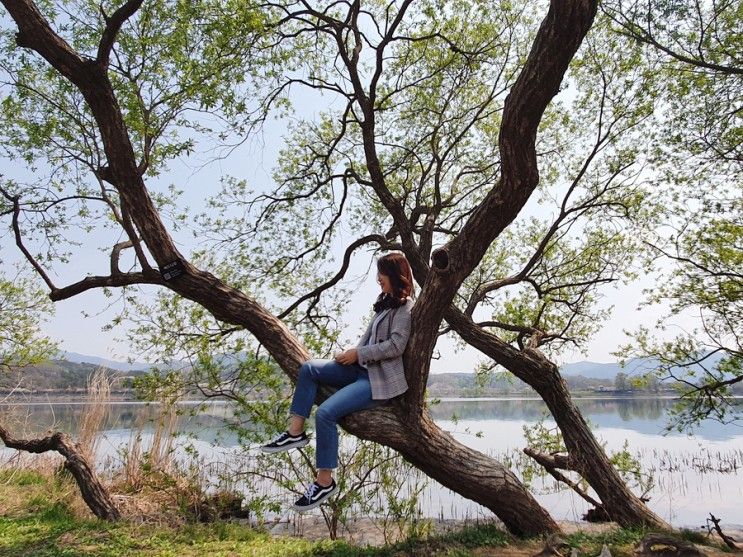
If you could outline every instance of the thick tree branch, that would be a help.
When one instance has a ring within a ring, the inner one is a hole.
[[[163,224],[142,180],[125,123],[110,81],[105,70],[92,61],[84,61],[68,44],[52,31],[48,23],[30,0],[1,0],[19,28],[19,45],[33,49],[48,61],[62,76],[66,78],[80,90],[94,117],[103,141],[111,181],[120,193],[123,204],[129,208],[132,219],[148,248],[160,266],[176,260],[182,260],[187,270],[194,270],[180,254]]]
[[[121,287],[139,284],[152,284],[168,286],[158,271],[151,270],[146,272],[123,273],[113,274],[110,276],[90,276],[77,282],[65,287],[53,289],[50,294],[51,301],[59,301],[73,297],[79,294],[92,289],[108,287]]]
[[[413,310],[413,324],[426,323],[430,326],[414,328],[410,340],[422,354],[429,355],[433,353],[438,334],[438,325],[462,283],[480,261],[495,238],[512,222],[531,195],[539,180],[535,146],[537,129],[547,105],[556,94],[569,64],[591,25],[596,11],[596,0],[553,0],[536,36],[528,58],[505,102],[499,140],[501,159],[501,178],[470,217],[456,237],[432,254],[432,272],[428,274],[420,296]],[[408,396],[423,397],[427,373],[416,382],[416,392]]]
[[[121,224],[126,232],[133,247],[137,258],[144,273],[146,273],[153,270],[145,254],[139,237],[136,231],[128,210],[125,205],[122,204],[121,211]]]
[[[117,35],[122,25],[141,7],[143,0],[129,0],[120,7],[109,17],[105,13],[101,7],[101,13],[106,23],[106,26],[102,34],[98,49],[96,61],[102,66],[107,66],[110,55],[112,49]]]
[[[16,39],[18,46],[35,50],[63,75],[68,78],[77,77],[84,66],[84,60],[71,48],[69,44],[55,33],[33,2],[26,0],[0,0],[16,23],[18,28]]]
[[[553,0],[548,13],[537,34],[528,59],[505,102],[499,140],[502,170],[501,180],[490,192],[463,228],[459,236],[446,247],[457,268],[454,280],[469,273],[492,241],[516,216],[539,181],[536,160],[535,142],[537,129],[543,113],[550,101],[557,93],[565,71],[591,25],[596,11],[596,2],[585,0]]]
[[[125,241],[116,244],[113,248],[111,253],[110,260],[110,271],[112,276],[120,275],[121,273],[119,266],[119,260],[121,251],[126,248],[133,247],[133,243],[130,241]]]
[[[479,350],[536,390],[546,403],[560,430],[569,453],[569,457],[554,456],[555,464],[560,463],[562,468],[574,470],[584,477],[599,496],[609,517],[623,525],[637,521],[663,528],[669,527],[660,518],[650,511],[629,489],[619,476],[572,401],[566,385],[555,366],[539,350],[527,347],[521,350],[517,349],[480,327],[453,305],[445,311],[445,317],[450,326],[470,345]]]

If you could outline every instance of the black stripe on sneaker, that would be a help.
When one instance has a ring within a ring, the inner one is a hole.
[[[332,492],[335,488],[334,483],[326,487],[322,487],[317,484],[320,488],[313,494],[312,498],[312,502],[316,501],[324,496],[328,493]]]
[[[288,436],[284,438],[279,440],[277,440],[272,444],[279,445],[279,446],[284,444],[296,442],[301,440],[302,438],[301,436],[293,437]]]

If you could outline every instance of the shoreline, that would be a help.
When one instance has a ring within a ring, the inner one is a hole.
[[[0,407],[5,406],[51,404],[58,404],[81,405],[88,404],[85,394],[58,392],[40,394],[16,393],[0,393]],[[577,391],[570,394],[574,400],[679,400],[679,396],[674,394],[610,393],[583,391]],[[428,397],[427,402],[478,402],[501,401],[542,401],[538,395],[522,394],[506,395],[493,394],[495,395],[471,396],[444,395]],[[157,401],[148,401],[129,396],[124,392],[113,392],[109,403],[113,405],[132,404],[138,405],[155,404],[161,404]],[[176,402],[183,405],[207,404],[214,405],[228,405],[232,401],[226,400],[188,398]],[[728,398],[732,400],[743,400],[743,395],[734,395]]]

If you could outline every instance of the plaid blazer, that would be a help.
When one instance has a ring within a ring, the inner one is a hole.
[[[386,400],[404,393],[408,388],[404,371],[402,358],[410,333],[413,302],[409,297],[405,304],[397,308],[384,310],[370,322],[369,326],[356,347],[359,364],[367,368],[374,400]]]

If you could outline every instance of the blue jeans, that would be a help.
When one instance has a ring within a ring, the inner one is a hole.
[[[385,401],[372,400],[372,393],[367,370],[357,364],[343,365],[331,360],[311,360],[301,365],[290,411],[291,413],[308,419],[315,400],[317,391],[319,385],[329,385],[339,389],[318,406],[315,416],[316,436],[316,464],[318,469],[333,469],[337,467],[338,453],[338,438],[337,423],[339,419],[353,412],[374,407]]]

